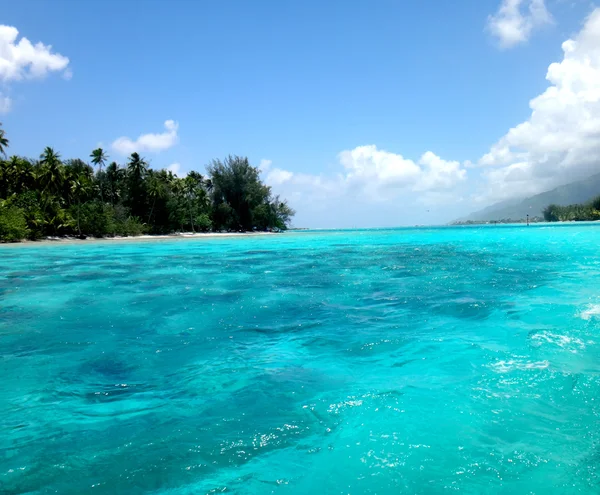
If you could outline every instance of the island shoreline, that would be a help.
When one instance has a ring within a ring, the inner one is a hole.
[[[48,237],[37,240],[24,240],[13,242],[0,242],[0,247],[14,246],[12,247],[25,246],[64,245],[101,243],[107,242],[111,243],[115,242],[150,241],[188,240],[201,239],[236,238],[258,237],[281,234],[277,232],[211,232],[201,233],[185,232],[183,233],[156,235],[124,236],[104,237],[97,237],[89,236],[83,239],[74,236],[54,237]]]

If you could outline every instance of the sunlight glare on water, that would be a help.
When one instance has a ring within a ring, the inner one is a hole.
[[[418,493],[594,493],[600,491],[600,226],[571,225],[305,232],[259,237],[12,246],[0,246],[0,493],[114,493],[377,494]]]

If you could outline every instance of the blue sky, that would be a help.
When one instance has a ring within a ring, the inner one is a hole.
[[[11,143],[10,153],[37,156],[49,144],[65,157],[85,157],[100,143],[114,159],[124,164],[127,152],[137,147],[156,169],[171,166],[181,174],[229,154],[245,155],[264,169],[263,178],[298,210],[295,225],[317,227],[383,226],[445,222],[496,201],[535,193],[594,171],[596,152],[600,153],[594,126],[599,118],[596,75],[600,75],[600,35],[596,39],[596,9],[587,1],[529,0],[325,2],[229,1],[218,2],[166,1],[3,2],[0,24],[18,29],[16,39],[6,30],[0,38],[0,117]],[[37,73],[17,55],[22,37],[34,44],[29,60],[39,56]],[[551,63],[560,64],[552,81],[545,78]],[[570,38],[577,47],[567,52],[562,44]],[[50,55],[45,57],[34,47],[40,41]],[[533,113],[529,101],[538,97],[538,106]],[[583,121],[590,125],[573,131]],[[138,144],[137,137],[151,133]]]

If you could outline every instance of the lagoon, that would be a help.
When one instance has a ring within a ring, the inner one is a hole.
[[[596,225],[532,225],[291,232],[275,236],[0,246],[0,493],[194,494],[199,493],[289,494],[506,493],[588,493],[600,490],[600,226]]]

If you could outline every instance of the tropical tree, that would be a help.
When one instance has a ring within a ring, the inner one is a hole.
[[[125,175],[125,171],[119,167],[116,162],[111,162],[108,166],[103,177],[106,181],[109,193],[111,204],[114,206],[118,201],[121,197],[121,191],[123,180]]]
[[[0,123],[0,155],[6,156],[6,149],[9,145],[9,141],[6,137],[5,131],[2,128],[2,123]]]
[[[42,192],[48,192],[55,195],[62,187],[64,180],[64,168],[60,158],[60,154],[54,151],[54,149],[50,147],[46,147],[40,158],[40,172],[37,178]]]
[[[71,195],[77,206],[77,218],[76,218],[78,233],[81,237],[82,234],[80,224],[81,208],[82,201],[85,201],[92,191],[92,184],[89,178],[83,174],[75,175],[69,178],[70,188]]]
[[[165,179],[159,174],[154,173],[150,175],[148,181],[147,192],[148,196],[152,201],[152,205],[148,217],[148,223],[150,223],[156,204],[157,199],[165,199],[167,192],[167,185]]]
[[[293,210],[260,181],[258,170],[243,157],[231,156],[222,161],[216,160],[209,165],[207,177],[193,170],[183,178],[178,178],[171,171],[150,169],[148,163],[137,153],[132,153],[125,167],[121,168],[115,161],[107,165],[108,156],[102,148],[92,150],[90,164],[78,158],[62,160],[60,154],[50,147],[46,147],[37,161],[15,156],[5,159],[8,140],[0,127],[0,241],[77,233],[82,235],[138,235],[147,231],[163,233],[186,229],[195,231],[222,230],[262,230],[285,229],[293,214]],[[556,219],[583,219],[600,216],[599,206],[591,204],[558,207]],[[141,218],[147,221],[147,226],[142,223]]]
[[[183,231],[187,215],[187,211],[185,203],[184,190],[184,179],[174,177],[170,184],[170,188],[171,194],[168,202],[169,218],[171,224]]]
[[[91,161],[97,168],[98,174],[102,176],[102,169],[109,157],[103,149],[100,147],[94,150],[93,150],[90,156],[91,157]],[[99,188],[101,201],[104,202],[103,196],[102,187]]]
[[[7,197],[13,194],[19,194],[33,187],[34,183],[34,172],[32,164],[29,160],[16,156],[11,156],[9,160],[0,161],[0,197]]]
[[[227,204],[230,208],[233,215],[228,219],[228,223],[240,230],[252,230],[252,211],[267,200],[270,194],[270,188],[261,182],[258,169],[250,165],[247,158],[236,156],[229,156],[223,161],[215,160],[207,167],[212,183],[212,197],[214,204],[217,208],[222,204]],[[216,217],[217,223],[221,223],[225,219]],[[227,211],[222,207],[220,211]]]
[[[98,167],[98,172],[102,172],[102,168],[105,164],[109,157],[103,149],[99,147],[98,149],[93,150],[90,156],[92,158],[91,162]]]
[[[148,173],[148,164],[137,152],[133,152],[130,157],[127,166],[127,170],[129,190],[129,205],[135,216],[142,216],[144,208],[143,194],[144,192],[145,180]]]
[[[204,177],[199,173],[192,171],[183,180],[183,191],[186,201],[191,228],[195,233],[194,218],[206,211],[208,204],[208,200],[206,192],[204,189],[205,183]]]

